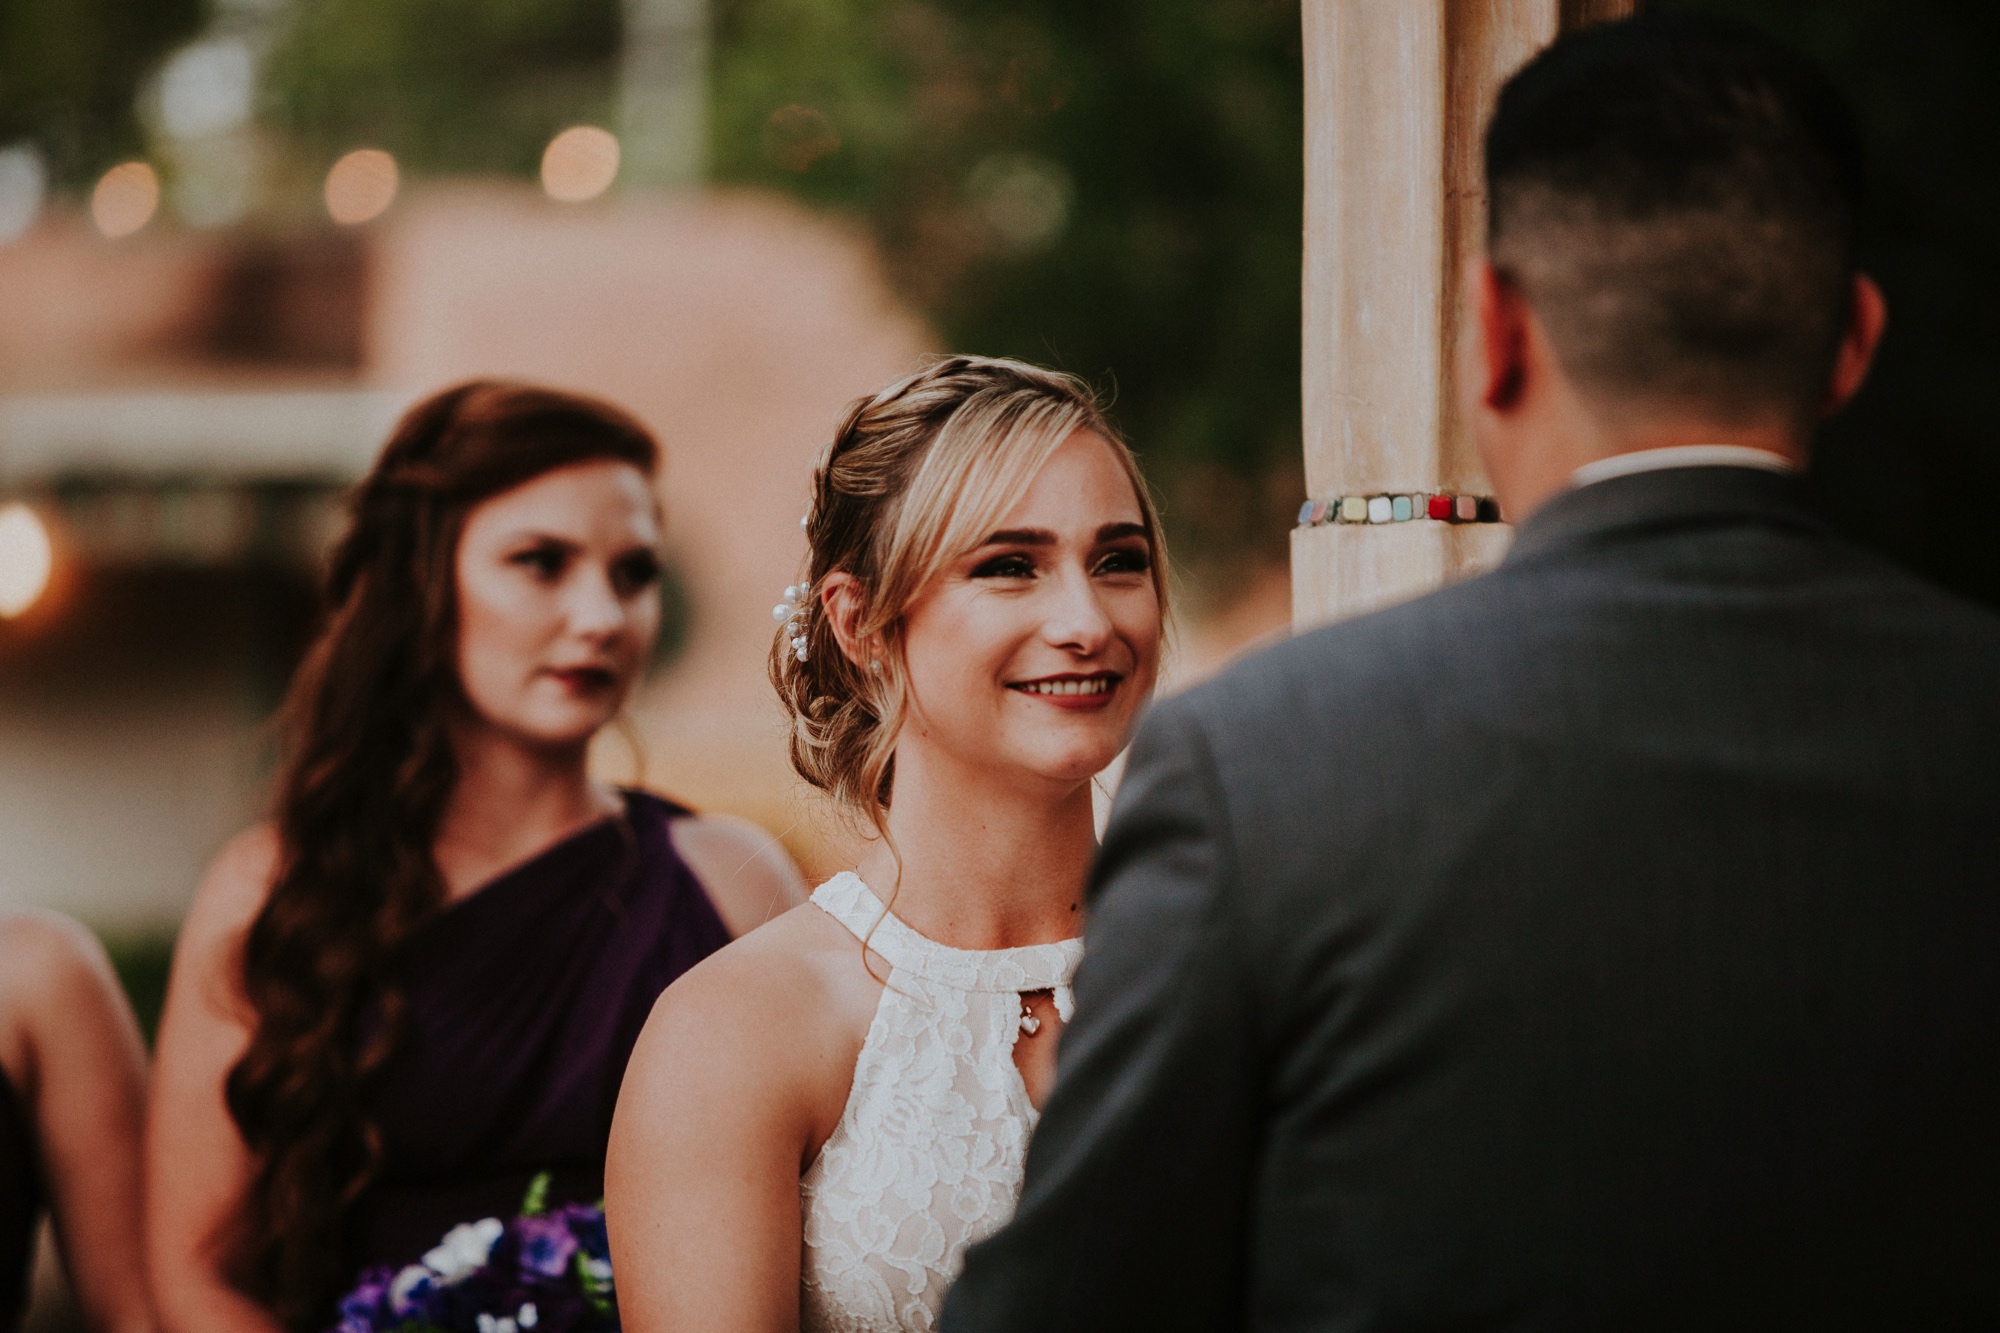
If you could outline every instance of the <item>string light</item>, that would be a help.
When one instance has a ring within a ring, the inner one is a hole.
[[[5,245],[27,232],[40,213],[45,199],[47,182],[46,172],[39,153],[31,146],[22,144],[0,150],[0,245]]]
[[[116,165],[105,172],[94,187],[91,203],[92,218],[100,231],[106,238],[117,239],[134,234],[148,223],[157,209],[160,192],[158,176],[152,167],[145,162],[133,161]]]
[[[345,154],[329,169],[324,186],[324,200],[330,216],[340,225],[358,225],[374,219],[387,210],[396,196],[399,180],[397,164],[389,153],[375,149],[358,149]]]
[[[26,505],[18,502],[0,506],[0,619],[20,616],[37,601],[46,589],[53,569],[53,549],[47,530],[38,516]]]
[[[581,125],[566,129],[554,137],[546,147],[541,164],[541,178],[544,189],[551,198],[563,202],[582,202],[601,195],[615,179],[620,161],[620,146],[616,136],[596,126]]]

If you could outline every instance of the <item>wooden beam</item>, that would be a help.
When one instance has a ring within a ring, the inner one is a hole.
[[[1306,176],[1302,387],[1307,488],[1311,498],[1406,493],[1484,494],[1488,486],[1456,406],[1452,380],[1464,274],[1483,249],[1485,205],[1481,148],[1485,124],[1500,84],[1563,28],[1631,12],[1633,0],[1305,0],[1302,10],[1306,63]],[[1301,526],[1293,535],[1294,626],[1299,629],[1379,608],[1492,564],[1504,551],[1508,532],[1497,525],[1451,525],[1421,520],[1398,524]]]

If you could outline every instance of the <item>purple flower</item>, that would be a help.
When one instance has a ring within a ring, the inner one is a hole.
[[[553,1279],[562,1277],[568,1270],[572,1259],[578,1248],[578,1241],[560,1212],[555,1215],[520,1217],[516,1223],[519,1239],[519,1259],[522,1271]]]
[[[531,1193],[534,1208],[509,1222],[487,1219],[456,1227],[419,1264],[367,1270],[338,1306],[338,1320],[327,1333],[595,1333],[617,1333],[618,1325],[602,1208],[567,1204],[542,1212],[539,1196]]]
[[[351,1292],[341,1300],[338,1310],[339,1318],[335,1333],[376,1333],[378,1316],[394,1270],[383,1267],[366,1271]]]
[[[582,1205],[565,1205],[556,1214],[563,1218],[585,1254],[594,1259],[609,1259],[609,1250],[605,1219],[602,1208]]]

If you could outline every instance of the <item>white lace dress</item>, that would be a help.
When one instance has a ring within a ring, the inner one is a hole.
[[[1070,984],[1082,952],[1082,940],[991,951],[959,950],[935,943],[892,916],[856,874],[842,873],[819,887],[811,898],[892,966],[856,1067],[841,1121],[803,1178],[802,1325],[805,1333],[893,1333],[932,1329],[967,1247],[1008,1221],[1019,1197],[1028,1137],[1037,1118],[1011,1053],[1021,1030],[1022,992],[1052,989],[1058,1013],[1067,1019],[1072,1004]]]

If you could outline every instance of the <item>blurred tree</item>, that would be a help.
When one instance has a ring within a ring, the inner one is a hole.
[[[713,0],[712,160],[718,181],[771,187],[860,221],[881,245],[893,281],[958,349],[1023,356],[1080,372],[1117,393],[1117,414],[1167,492],[1177,538],[1200,554],[1258,541],[1274,557],[1298,492],[1302,86],[1298,0]],[[2000,409],[2000,257],[1986,240],[2000,202],[1992,66],[2000,55],[2000,9],[1986,0],[1930,0],[1920,20],[1896,0],[1649,0],[1650,9],[1713,9],[1759,21],[1821,60],[1856,99],[1872,140],[1875,187],[1866,223],[1868,263],[1887,287],[1895,316],[1877,375],[1857,406],[1827,430],[1814,477],[1830,513],[1859,536],[1947,584],[2000,604],[2000,526],[1979,523],[1975,506],[2000,490],[2000,456],[1986,440]],[[569,122],[611,123],[621,29],[619,0],[288,0],[267,66],[271,114],[307,158],[323,159],[363,142],[389,148],[415,170],[532,173],[549,134]],[[0,143],[33,136],[66,182],[83,181],[138,142],[132,93],[162,54],[202,25],[204,0],[0,0]]]
[[[774,187],[866,220],[883,247],[894,282],[930,316],[953,348],[1053,363],[1116,391],[1116,414],[1167,494],[1178,537],[1213,552],[1262,538],[1264,554],[1283,558],[1282,534],[1298,497],[1302,78],[1298,0],[955,0],[718,0],[715,18],[713,163],[719,179]]]
[[[168,50],[195,34],[207,20],[206,0],[0,0],[0,146],[27,139],[42,153],[56,185],[86,184],[111,163],[140,151],[143,141],[134,106],[136,89]]]
[[[2000,452],[1994,437],[2000,414],[2000,252],[1992,240],[2000,206],[2000,97],[1992,71],[2000,61],[2000,7],[1987,0],[1929,0],[1919,9],[1890,0],[1651,0],[1652,11],[1708,10],[1757,22],[1819,61],[1851,97],[1868,141],[1870,177],[1862,260],[1887,292],[1892,316],[1877,368],[1856,404],[1824,431],[1811,478],[1830,516],[1848,532],[1945,585],[2000,607],[2000,527],[1987,512],[2000,489]]]
[[[893,280],[957,349],[1024,357],[1077,371],[1115,393],[1118,416],[1167,490],[1178,538],[1228,551],[1261,534],[1265,555],[1282,558],[1285,517],[1299,495],[1299,295],[1302,174],[1302,89],[1298,0],[951,0],[713,0],[712,160],[718,181],[775,188],[861,221],[881,245]],[[532,172],[549,133],[575,119],[608,120],[619,34],[619,0],[292,0],[267,71],[275,115],[295,141],[324,157],[363,142],[387,148],[415,169]]]
[[[533,173],[551,134],[575,122],[610,123],[622,29],[619,0],[291,0],[278,21],[278,37],[266,70],[272,117],[299,149],[326,160],[361,144],[388,149],[408,168],[447,172]]]

